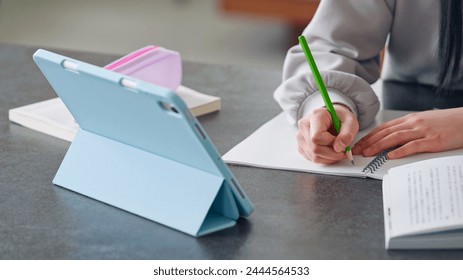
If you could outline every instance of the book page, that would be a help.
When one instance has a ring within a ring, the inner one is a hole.
[[[390,191],[388,195],[390,202],[390,210],[392,229],[391,237],[395,236],[431,232],[463,227],[463,156],[454,156],[422,161],[394,168],[389,171]]]
[[[78,125],[60,98],[51,99],[24,106],[9,110],[9,119],[13,122],[32,129],[67,141],[71,141],[73,140],[78,129]]]
[[[176,92],[182,99],[187,105],[190,109],[210,103],[221,99],[218,97],[204,94],[187,87],[180,85],[177,90]]]
[[[188,107],[192,113],[196,117],[220,110],[221,108],[221,101],[220,97],[204,94],[192,89],[185,86],[180,85],[176,92],[179,97],[183,100]]]

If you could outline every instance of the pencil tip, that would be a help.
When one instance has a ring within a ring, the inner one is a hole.
[[[352,165],[356,165],[354,163],[353,154],[352,156],[352,151],[350,150],[346,152],[346,154],[347,158],[351,161]]]

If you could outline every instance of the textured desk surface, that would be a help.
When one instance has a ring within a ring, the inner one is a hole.
[[[463,251],[385,251],[384,236],[381,181],[309,174],[232,166],[232,170],[255,205],[255,211],[248,220],[240,219],[235,227],[197,239],[118,209],[72,192],[52,185],[52,179],[69,146],[67,142],[9,123],[8,109],[55,97],[54,93],[31,59],[35,48],[0,45],[0,258],[5,259],[448,259],[463,259]],[[199,118],[207,132],[222,154],[227,151],[280,111],[271,94],[280,81],[281,72],[185,62],[183,84],[205,93],[221,96],[224,108],[219,112]],[[65,55],[101,66],[113,60],[118,56],[59,51]]]

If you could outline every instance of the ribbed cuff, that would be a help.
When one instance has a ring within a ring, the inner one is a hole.
[[[305,116],[316,109],[326,107],[321,94],[318,90],[304,100],[299,108],[297,115],[297,120],[298,120]],[[334,89],[327,89],[328,93],[333,104],[341,104],[347,106],[354,114],[357,119],[358,117],[358,113],[357,108],[354,102],[350,98],[338,91]]]

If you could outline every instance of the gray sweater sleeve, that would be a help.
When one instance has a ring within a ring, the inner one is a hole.
[[[373,120],[379,109],[379,102],[370,85],[379,78],[379,52],[384,47],[392,22],[394,0],[323,0],[311,22],[303,33],[306,37],[331,99],[333,103],[339,103],[347,105],[357,117],[361,128],[368,126]],[[283,69],[283,83],[275,90],[274,97],[280,105],[288,114],[288,118],[291,124],[295,125],[298,120],[311,111],[324,106],[324,104],[308,65],[301,47],[297,45],[288,50]]]

